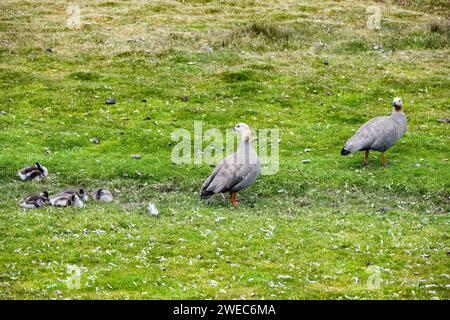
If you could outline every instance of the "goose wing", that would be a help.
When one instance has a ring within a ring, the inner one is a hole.
[[[259,173],[259,166],[257,172],[252,165],[246,164],[236,160],[236,152],[223,159],[215,168],[212,174],[207,178],[202,187],[201,196],[204,199],[209,198],[212,194],[216,193],[239,190],[243,188],[242,185],[247,184],[243,187],[250,185],[248,183],[244,183],[256,175],[256,177],[252,180],[254,181]]]
[[[360,127],[356,133],[349,139],[345,145],[343,150],[350,152],[355,152],[357,151],[370,149],[379,141],[391,136],[391,131],[395,129],[390,118],[391,117],[384,116],[380,117],[377,117],[370,120]]]

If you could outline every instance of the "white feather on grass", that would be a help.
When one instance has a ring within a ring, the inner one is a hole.
[[[149,215],[151,216],[155,216],[155,217],[159,215],[159,211],[154,203],[149,203],[147,208],[148,210]]]

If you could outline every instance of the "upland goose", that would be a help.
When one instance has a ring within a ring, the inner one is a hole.
[[[74,206],[79,208],[83,208],[85,206],[84,205],[80,198],[79,198],[77,194],[64,194],[62,195],[57,195],[53,197],[51,197],[49,201],[51,206],[63,207]]]
[[[40,208],[46,205],[49,201],[49,196],[47,191],[43,191],[42,193],[38,194],[32,194],[25,197],[21,200],[20,199],[19,205],[24,208],[30,209],[31,208]]]
[[[254,183],[260,174],[260,162],[257,154],[251,145],[250,139],[251,133],[249,126],[244,123],[240,123],[235,126],[233,130],[240,134],[240,142],[237,151],[223,159],[215,168],[210,176],[207,178],[202,187],[201,194],[201,199],[207,199],[216,193],[223,193],[230,192],[230,201],[232,205],[238,205],[237,194],[238,192]]]
[[[34,165],[26,167],[22,169],[17,172],[21,180],[32,180],[36,178],[40,178],[41,179],[48,175],[48,171],[46,167],[44,167],[41,163],[37,162]]]
[[[77,195],[80,200],[83,201],[87,201],[88,199],[88,195],[84,188],[74,188],[70,189],[67,189],[58,193],[56,196],[67,195]]]
[[[113,199],[112,193],[107,189],[100,188],[100,189],[95,190],[92,194],[93,199],[96,200],[107,202],[111,202]]]
[[[407,119],[403,111],[403,104],[401,99],[397,97],[392,101],[393,110],[390,116],[382,116],[371,119],[360,128],[347,142],[341,151],[341,155],[347,155],[353,152],[360,151],[365,151],[364,163],[365,167],[368,164],[369,150],[381,151],[381,162],[382,166],[386,166],[385,152],[399,140],[407,130]]]

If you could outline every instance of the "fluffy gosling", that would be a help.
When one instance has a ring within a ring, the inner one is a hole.
[[[43,191],[42,193],[38,194],[32,194],[25,197],[21,200],[20,199],[19,205],[23,208],[29,209],[34,208],[40,208],[46,205],[49,201],[49,195],[47,191]]]
[[[100,189],[95,190],[92,194],[93,199],[95,200],[107,202],[111,202],[113,201],[113,197],[111,192],[107,189],[100,188]]]
[[[17,172],[21,180],[25,181],[26,180],[32,180],[36,178],[42,179],[48,175],[48,172],[47,168],[37,161],[34,165],[26,167],[22,169]]]
[[[88,195],[84,188],[74,188],[70,189],[67,189],[58,193],[56,196],[71,195],[77,195],[80,200],[83,201],[83,202],[88,200]]]
[[[50,198],[50,203],[52,206],[63,207],[74,206],[79,208],[83,208],[84,206],[83,202],[81,200],[77,194],[65,194],[61,195],[57,195],[54,197]]]

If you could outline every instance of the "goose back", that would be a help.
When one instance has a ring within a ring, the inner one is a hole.
[[[384,152],[396,143],[403,135],[406,131],[406,117],[403,113],[393,112],[392,116],[383,116],[372,119],[363,125],[347,142],[343,150],[350,152],[354,152],[364,150],[375,150]]]
[[[241,141],[237,151],[223,159],[216,167],[211,175],[207,178],[202,187],[201,196],[204,199],[208,198],[215,193],[228,192],[232,191],[237,192],[251,185],[258,177],[260,173],[260,162],[257,154],[251,146],[250,141]]]

